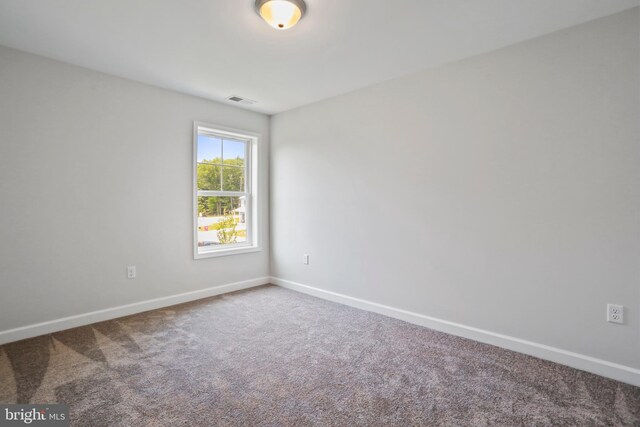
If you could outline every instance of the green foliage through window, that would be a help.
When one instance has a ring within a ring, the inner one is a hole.
[[[226,159],[223,163],[219,157],[211,160],[205,160],[197,164],[197,180],[198,190],[215,191],[236,191],[241,192],[245,190],[245,168],[244,159],[239,158],[233,159]]]
[[[227,216],[224,220],[219,223],[219,230],[217,234],[220,244],[228,244],[237,242],[238,233],[236,229],[237,221],[235,217],[231,216]]]

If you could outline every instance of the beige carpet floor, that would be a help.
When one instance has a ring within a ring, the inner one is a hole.
[[[272,286],[266,286],[0,346],[0,403],[65,403],[70,405],[73,426],[215,426],[220,425],[263,426],[372,426],[381,425],[476,426],[619,425],[640,426],[640,389],[567,367],[449,335]]]

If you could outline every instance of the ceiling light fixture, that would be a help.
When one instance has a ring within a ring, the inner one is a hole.
[[[256,12],[271,26],[279,30],[285,30],[294,26],[302,17],[306,10],[306,3],[302,0],[256,0],[255,5]]]

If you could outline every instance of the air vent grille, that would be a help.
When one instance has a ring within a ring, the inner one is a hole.
[[[247,105],[255,104],[257,102],[252,100],[238,96],[234,95],[231,96],[226,99],[229,101]]]

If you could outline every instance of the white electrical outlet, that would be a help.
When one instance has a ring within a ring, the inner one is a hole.
[[[136,277],[136,266],[128,266],[127,269],[127,278],[130,279],[135,279]]]
[[[607,320],[608,322],[621,324],[624,323],[624,307],[620,305],[611,304],[607,304]]]
[[[310,258],[308,254],[304,254],[303,258],[303,262],[305,265],[309,265],[310,263]]]

